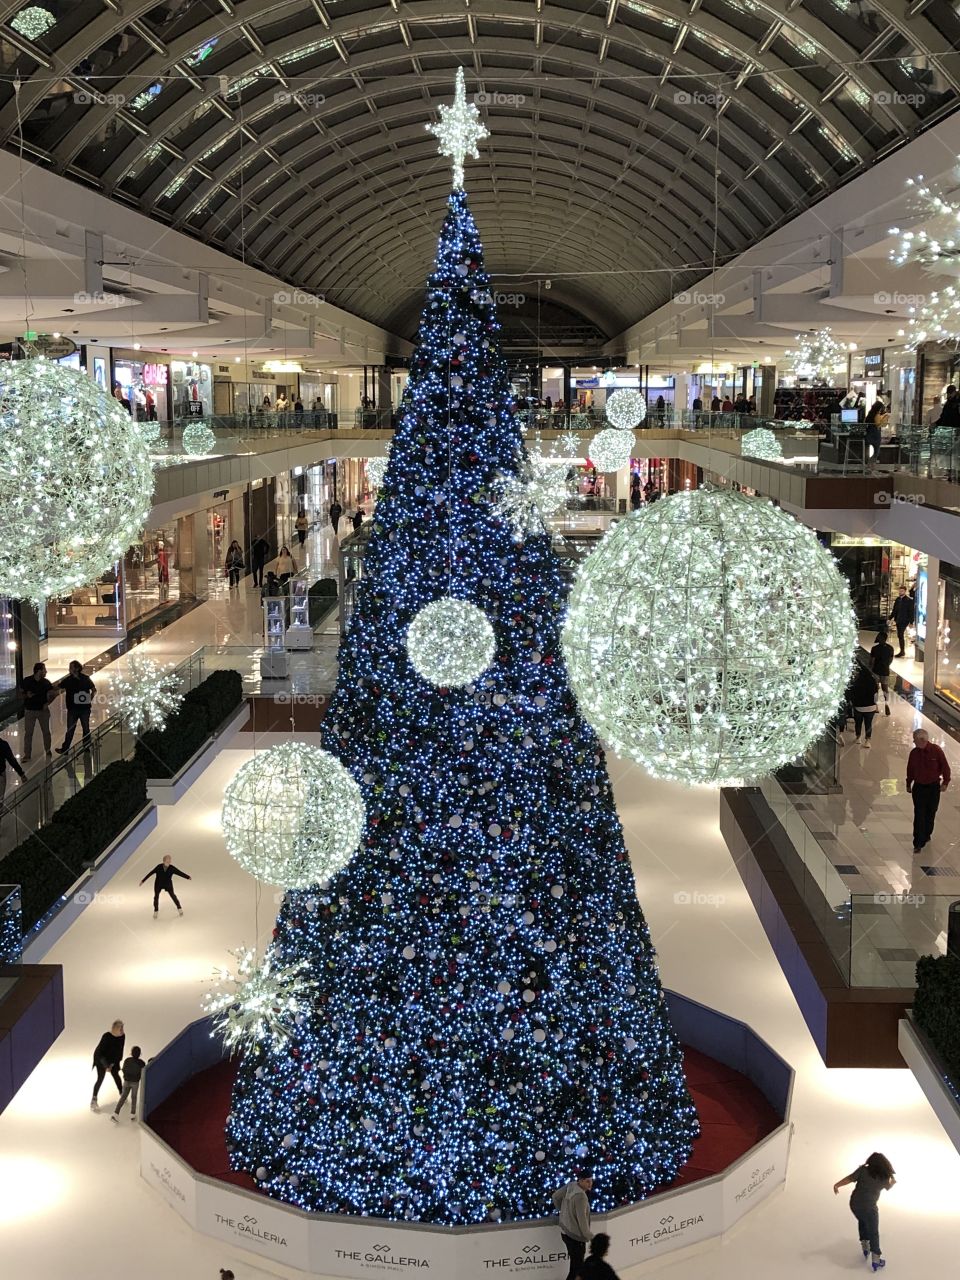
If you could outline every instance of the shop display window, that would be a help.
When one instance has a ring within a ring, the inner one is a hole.
[[[960,567],[941,562],[941,578],[939,588],[939,624],[936,657],[936,692],[956,706],[960,707]]]
[[[171,527],[145,531],[142,541],[134,545],[127,553],[124,564],[126,619],[127,626],[180,598],[179,559],[177,552],[177,528]]]
[[[67,633],[96,635],[100,633],[116,635],[124,630],[124,594],[121,562],[117,562],[95,582],[76,589],[71,593],[49,601],[47,605],[47,618],[49,633]]]

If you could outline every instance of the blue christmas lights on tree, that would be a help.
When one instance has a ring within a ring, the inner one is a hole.
[[[324,723],[322,744],[350,770],[363,792],[368,818],[359,850],[345,870],[325,885],[286,893],[270,954],[280,967],[307,958],[316,987],[282,1043],[269,1039],[247,1050],[238,1069],[227,1130],[232,1166],[249,1172],[265,1192],[306,1209],[455,1225],[535,1217],[550,1213],[550,1194],[579,1163],[595,1168],[594,1208],[608,1210],[671,1182],[687,1159],[698,1129],[598,741],[579,714],[560,652],[565,589],[546,533],[515,542],[509,519],[497,513],[500,477],[516,472],[523,448],[498,340],[499,328],[478,234],[462,188],[454,187],[442,231],[401,417],[376,511],[355,610],[341,650],[337,688]],[[464,687],[439,688],[420,677],[406,653],[406,629],[425,605],[451,595],[481,609],[496,634],[491,666]]]

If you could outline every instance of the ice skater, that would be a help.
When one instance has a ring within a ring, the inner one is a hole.
[[[875,1152],[868,1157],[867,1161],[847,1177],[834,1184],[834,1194],[838,1194],[840,1187],[853,1184],[854,1188],[849,1201],[851,1211],[857,1219],[860,1244],[864,1258],[870,1257],[872,1269],[875,1273],[886,1265],[881,1253],[879,1237],[879,1199],[882,1191],[891,1189],[895,1184],[894,1170],[888,1159],[880,1153]]]
[[[125,1041],[124,1022],[116,1019],[111,1025],[110,1031],[104,1032],[93,1053],[93,1067],[98,1074],[93,1089],[90,1107],[93,1112],[99,1111],[98,1098],[99,1090],[108,1071],[111,1075],[120,1093],[122,1094],[122,1084],[119,1072]]]
[[[136,1111],[140,1082],[144,1065],[141,1055],[141,1050],[139,1046],[133,1046],[129,1057],[123,1062],[122,1071],[123,1084],[118,1102],[110,1120],[119,1124],[119,1116],[128,1096],[131,1103],[131,1120],[136,1120]]]
[[[157,865],[143,877],[139,885],[143,885],[150,876],[155,876],[154,884],[153,915],[155,920],[158,916],[160,891],[166,892],[171,898],[181,917],[183,916],[182,906],[173,889],[173,879],[175,875],[188,880],[193,878],[174,866],[170,855],[165,855],[161,863]]]

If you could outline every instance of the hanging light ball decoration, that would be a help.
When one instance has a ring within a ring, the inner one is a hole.
[[[645,397],[638,391],[630,388],[622,388],[611,393],[607,398],[605,408],[605,415],[612,428],[629,429],[636,427],[647,417],[647,405]]]
[[[905,345],[908,350],[915,350],[928,341],[959,343],[960,339],[960,292],[953,285],[946,285],[938,291],[932,291],[924,303],[909,308],[909,336]]]
[[[0,373],[0,523],[5,531],[0,547],[0,595],[39,602],[64,594],[99,578],[136,541],[150,508],[154,474],[141,435],[131,429],[130,416],[85,373],[39,358],[5,362]]]
[[[775,433],[767,428],[758,427],[741,435],[741,456],[769,460],[782,459],[783,453],[782,446]]]
[[[492,625],[484,613],[469,601],[447,596],[432,602],[419,610],[408,627],[406,641],[407,652],[413,667],[424,680],[440,688],[456,688],[471,683],[490,667],[496,653],[496,639]]]
[[[615,751],[641,764],[652,776],[690,784],[743,785],[797,758],[820,733],[839,705],[848,680],[857,633],[846,582],[813,533],[771,502],[730,490],[696,490],[667,497],[619,522],[583,564],[572,591],[561,643],[572,683],[584,716]]]
[[[357,848],[366,822],[366,809],[360,788],[347,769],[330,753],[295,740],[258,752],[239,769],[225,789],[220,822],[228,851],[256,879],[287,888],[302,889],[325,881],[346,867]]]
[[[157,420],[138,420],[137,425],[146,444],[154,446],[159,442],[161,434],[161,423]]]
[[[629,464],[636,438],[632,431],[620,429],[605,428],[599,431],[589,443],[588,457],[598,471],[607,473],[617,471]]]
[[[203,421],[197,421],[189,424],[182,429],[182,449],[185,454],[194,457],[204,456],[212,452],[216,444],[216,436],[212,429]]]
[[[385,456],[368,458],[366,464],[366,469],[368,481],[371,490],[375,492],[382,488],[388,466],[391,442],[387,442],[385,449]]]
[[[180,707],[184,696],[180,689],[180,679],[170,667],[159,664],[144,653],[134,652],[130,657],[124,670],[113,682],[112,689],[117,709],[135,735],[139,735],[148,730],[162,730],[170,716]]]
[[[808,334],[796,334],[797,348],[786,352],[792,361],[792,371],[796,377],[810,379],[816,383],[829,384],[833,378],[837,367],[846,363],[847,351],[833,336],[830,327],[823,327]]]
[[[915,214],[925,223],[915,231],[892,227],[889,234],[900,237],[896,248],[890,252],[889,258],[898,266],[913,262],[929,267],[939,265],[942,259],[955,259],[960,253],[960,201],[945,198],[937,191],[926,184],[921,175],[914,179],[906,179],[906,185],[915,197]]]

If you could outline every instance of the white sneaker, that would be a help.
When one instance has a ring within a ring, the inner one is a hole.
[[[178,914],[181,918],[183,915],[184,914],[182,909],[178,909]]]
[[[119,1124],[119,1118],[116,1113],[112,1113],[110,1118],[113,1123]]]
[[[90,1110],[93,1112],[98,1113],[100,1109],[97,1100],[93,1099],[90,1104]]]
[[[872,744],[871,744],[870,740],[866,740],[863,744],[864,749],[870,749]]]

